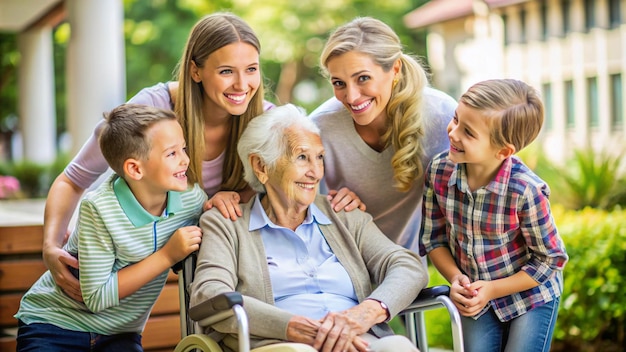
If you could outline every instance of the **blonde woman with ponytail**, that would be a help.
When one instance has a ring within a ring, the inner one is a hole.
[[[403,52],[403,47],[397,35],[389,26],[377,19],[366,17],[356,19],[336,29],[330,36],[321,54],[321,68],[333,87],[335,96],[316,109],[311,116],[320,128],[326,153],[324,182],[332,204],[342,201],[336,190],[349,190],[356,193],[383,232],[396,243],[417,252],[425,167],[433,156],[449,148],[446,127],[453,116],[457,103],[447,94],[429,87],[427,74],[415,58]]]

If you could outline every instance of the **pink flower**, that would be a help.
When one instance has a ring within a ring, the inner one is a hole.
[[[0,198],[10,198],[16,194],[20,189],[20,184],[18,179],[12,176],[0,176]]]

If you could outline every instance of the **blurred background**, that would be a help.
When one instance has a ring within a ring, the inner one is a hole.
[[[102,113],[126,101],[144,87],[171,80],[190,29],[201,16],[217,11],[232,11],[248,22],[262,41],[261,67],[267,89],[266,99],[278,104],[290,102],[303,106],[309,112],[332,95],[331,85],[319,74],[318,57],[330,30],[358,16],[373,16],[389,24],[399,35],[407,52],[418,56],[431,74],[431,84],[456,99],[474,82],[490,78],[518,78],[540,90],[546,108],[545,123],[537,141],[518,154],[551,186],[555,218],[570,254],[553,351],[623,351],[626,344],[626,206],[626,130],[624,125],[626,56],[626,0],[188,0],[0,0],[0,199],[45,198],[50,184],[89,136]],[[446,347],[451,345],[445,314],[432,313],[428,333],[435,345]],[[433,270],[431,284],[444,283]]]

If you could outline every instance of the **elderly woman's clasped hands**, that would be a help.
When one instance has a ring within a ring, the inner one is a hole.
[[[370,327],[387,319],[386,311],[382,309],[379,302],[372,300],[366,300],[361,304],[341,312],[329,312],[322,320],[316,321],[312,319],[300,316],[294,316],[290,321],[287,334],[289,339],[296,342],[301,342],[313,346],[316,350],[323,351],[367,351],[369,343],[361,336],[367,332]]]

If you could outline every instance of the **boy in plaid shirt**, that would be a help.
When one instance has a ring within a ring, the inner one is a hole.
[[[524,82],[510,79],[499,79],[480,82],[471,87],[461,98],[453,119],[448,126],[450,150],[435,156],[427,170],[424,194],[422,226],[420,236],[420,255],[428,255],[433,264],[451,284],[450,297],[461,313],[466,351],[536,351],[549,352],[562,289],[562,271],[568,258],[550,211],[548,185],[513,155],[537,138],[543,122],[544,109],[538,93]]]

